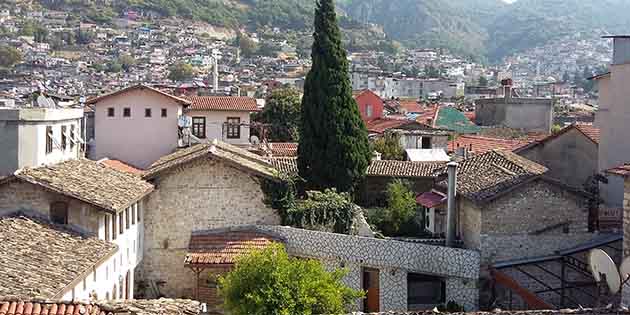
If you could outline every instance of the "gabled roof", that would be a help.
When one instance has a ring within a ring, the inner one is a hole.
[[[356,99],[362,96],[367,94],[371,94],[375,96],[380,99],[381,99],[380,96],[371,90],[369,89],[365,89],[363,90],[356,90],[351,93],[353,93],[353,97]]]
[[[630,175],[630,163],[625,163],[625,164],[606,170],[606,173],[610,174],[617,175],[625,177],[629,177]]]
[[[4,297],[0,299],[0,315],[132,315],[161,315],[165,314],[172,315],[198,315],[201,311],[201,303],[197,301],[181,299],[169,299],[163,298],[157,299],[102,301],[83,302],[77,301],[52,301],[36,299],[22,299],[15,297]]]
[[[174,167],[185,164],[196,159],[206,157],[219,159],[229,164],[234,167],[246,170],[267,178],[277,178],[277,171],[269,162],[258,155],[248,152],[248,151],[215,139],[212,143],[199,144],[185,149],[179,150],[171,154],[161,158],[150,166],[144,173],[144,178],[149,179],[156,177],[161,173]]]
[[[191,104],[188,110],[231,111],[236,111],[255,112],[259,110],[255,99],[250,97],[215,96],[190,96],[185,98],[192,103]]]
[[[7,217],[0,217],[0,251],[2,255],[0,262],[0,296],[16,295],[25,298],[59,299],[75,285],[94,267],[115,253],[118,249],[115,244],[81,234],[43,219],[37,219],[16,215]]]
[[[583,134],[587,138],[597,145],[599,144],[601,134],[599,129],[593,126],[592,124],[574,123],[564,128],[559,131],[541,139],[534,141],[527,145],[516,149],[515,151],[518,152],[543,144],[560,137],[572,130],[576,130]]]
[[[169,98],[183,105],[188,105],[191,103],[188,100],[178,97],[172,95],[161,91],[155,88],[141,84],[139,84],[106,94],[87,100],[86,104],[96,104],[104,99],[122,94],[134,90],[139,90],[137,89],[143,90],[145,89],[149,91],[154,92],[161,95]]]
[[[381,134],[389,130],[396,129],[418,130],[437,131],[443,131],[445,130],[436,129],[423,123],[419,122],[415,120],[403,119],[379,118],[370,121],[366,123],[367,130],[371,133]]]
[[[297,154],[298,147],[298,143],[286,142],[270,142],[267,147],[268,147],[272,156],[280,156],[289,157],[296,156]]]
[[[52,191],[93,205],[106,211],[117,212],[124,210],[153,191],[153,185],[132,174],[115,169],[87,159],[71,160],[52,165],[35,168],[26,168],[16,171],[13,178],[31,183]]]
[[[548,169],[543,166],[519,156],[513,152],[494,150],[467,159],[460,163],[457,172],[457,193],[474,202],[487,202],[497,198],[517,187],[534,179],[541,177]],[[446,187],[446,179],[438,184],[439,186]],[[444,174],[446,170],[444,167],[440,172]]]
[[[462,135],[449,142],[448,147],[449,152],[454,152],[459,148],[465,148],[470,154],[482,154],[492,150],[501,150],[514,151],[530,143],[529,141],[514,139],[508,139],[494,138],[472,135]]]
[[[99,163],[120,171],[129,173],[135,175],[142,175],[143,171],[118,160],[104,159],[99,161]]]
[[[219,265],[234,264],[239,256],[246,254],[253,250],[263,249],[275,242],[283,242],[274,236],[252,230],[240,229],[219,229],[217,230],[193,232],[190,239],[188,251],[184,261],[186,265]]]

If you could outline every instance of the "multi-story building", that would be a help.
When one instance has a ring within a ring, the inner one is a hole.
[[[82,154],[82,146],[83,142],[81,129],[83,116],[83,109],[62,109],[33,107],[25,108],[7,108],[0,108],[0,161],[0,176],[6,176],[23,167],[32,167],[51,164],[71,159],[78,159]]]

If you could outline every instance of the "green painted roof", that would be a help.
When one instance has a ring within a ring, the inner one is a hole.
[[[480,132],[481,128],[472,122],[461,112],[455,108],[451,107],[444,106],[439,109],[437,120],[435,127],[445,129],[451,130],[457,133],[462,134],[472,134]]]

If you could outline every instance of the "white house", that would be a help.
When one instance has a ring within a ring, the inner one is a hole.
[[[85,159],[71,160],[44,167],[20,169],[13,175],[0,180],[0,238],[0,250],[11,254],[11,259],[0,261],[0,273],[5,272],[11,277],[2,276],[0,283],[0,295],[18,294],[24,297],[68,300],[83,299],[132,299],[135,269],[143,258],[144,218],[145,199],[153,190],[153,185],[142,180],[139,176],[116,169],[101,163]],[[14,277],[25,273],[26,277]]]
[[[32,167],[51,164],[71,159],[78,159],[82,154],[81,124],[83,117],[83,109],[24,108],[10,108],[0,108],[0,159],[0,177],[12,174],[15,170],[25,167]]]
[[[192,119],[192,134],[200,139],[217,139],[230,144],[239,145],[245,145],[249,144],[250,130],[250,114],[259,110],[255,99],[250,97],[212,96],[195,96],[187,98],[191,103],[184,114]]]

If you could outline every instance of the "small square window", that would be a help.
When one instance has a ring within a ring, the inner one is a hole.
[[[145,111],[145,117],[149,118],[150,116],[151,118],[152,114],[151,108],[146,108]]]
[[[115,115],[115,108],[111,107],[107,109],[107,116],[110,117],[114,117]]]
[[[123,109],[123,117],[131,117],[131,108],[126,107],[126,108]]]
[[[161,111],[161,117],[167,117],[167,110],[166,108],[162,108]]]

